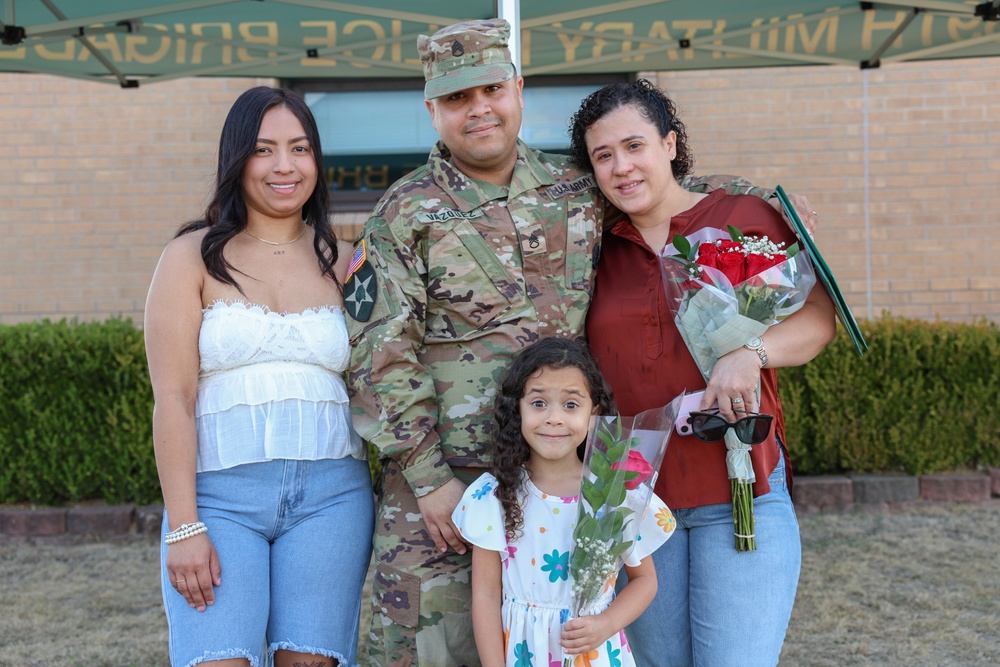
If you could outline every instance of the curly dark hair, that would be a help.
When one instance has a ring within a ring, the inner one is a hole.
[[[592,165],[585,139],[586,132],[597,121],[620,108],[629,105],[635,106],[644,118],[656,127],[662,139],[672,130],[676,133],[676,156],[671,163],[673,175],[679,181],[693,171],[694,157],[689,147],[685,126],[679,118],[673,101],[646,79],[639,79],[634,82],[621,82],[608,85],[592,93],[583,100],[580,107],[570,120],[569,131],[571,140],[570,157],[580,168],[591,169]]]
[[[490,444],[491,472],[499,482],[495,494],[500,501],[505,513],[505,534],[509,541],[520,536],[523,525],[522,508],[518,501],[525,464],[529,460],[531,451],[522,434],[519,402],[529,379],[543,368],[559,369],[573,367],[579,369],[586,379],[591,399],[600,414],[614,414],[616,409],[612,390],[605,380],[586,344],[580,340],[556,337],[549,337],[533,343],[517,354],[500,382],[494,405],[494,416],[498,427]],[[586,443],[582,442],[577,450],[582,461]]]
[[[329,219],[329,191],[327,186],[319,133],[313,114],[302,98],[291,90],[259,86],[250,89],[241,94],[230,109],[221,131],[214,191],[202,218],[187,223],[177,232],[176,237],[204,228],[208,229],[201,243],[201,253],[208,272],[213,278],[244,291],[230,272],[235,270],[222,255],[227,242],[247,227],[248,213],[241,182],[244,167],[253,154],[264,115],[273,108],[281,106],[292,112],[301,123],[313,151],[317,172],[317,181],[314,191],[302,209],[304,222],[315,229],[314,248],[322,274],[329,277],[339,286],[334,270],[338,258],[337,239]]]

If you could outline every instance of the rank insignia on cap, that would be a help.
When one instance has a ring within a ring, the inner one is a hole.
[[[373,268],[367,258],[365,241],[361,240],[355,250],[348,267],[348,276],[344,286],[344,301],[345,309],[351,317],[360,322],[366,322],[370,318],[375,305],[375,301],[377,293],[377,277]]]
[[[464,55],[465,51],[464,47],[457,38],[453,43],[451,47],[451,52],[453,56],[458,57]]]

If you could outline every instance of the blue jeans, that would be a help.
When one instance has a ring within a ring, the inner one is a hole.
[[[788,491],[783,459],[769,477],[771,492],[754,499],[757,551],[738,553],[734,547],[732,509],[729,503],[673,511],[678,526],[672,538],[652,555],[658,578],[658,594],[644,614],[626,629],[637,665],[663,667],[762,667],[777,664],[793,606],[801,564],[801,547],[798,524]]]
[[[246,658],[252,667],[263,666],[264,654],[284,650],[334,657],[345,667],[356,665],[360,602],[369,561],[374,520],[374,501],[367,462],[349,458],[310,461],[280,460],[249,464],[197,474],[198,512],[219,555],[223,583],[215,589],[215,603],[202,612],[192,609],[170,584],[165,566],[167,546],[161,548],[161,586],[169,628],[171,665],[182,667],[225,658]]]

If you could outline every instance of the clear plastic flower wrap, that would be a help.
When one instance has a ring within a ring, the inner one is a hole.
[[[661,254],[661,272],[669,306],[675,314],[675,324],[707,382],[717,358],[740,347],[801,308],[816,282],[814,267],[806,254],[797,252],[797,245],[784,249],[764,238],[745,237],[734,227],[728,233],[717,229],[703,229],[687,237],[674,236],[674,242],[666,246]]]
[[[590,615],[602,612],[614,597],[614,586],[618,573],[638,539],[639,527],[650,500],[668,443],[681,396],[667,405],[646,411],[634,417],[598,416],[593,418],[585,453],[577,522],[573,535],[573,548],[569,567],[574,597],[569,617]]]

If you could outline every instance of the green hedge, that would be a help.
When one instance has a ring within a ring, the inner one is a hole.
[[[779,372],[779,390],[784,408],[789,449],[797,474],[855,472],[900,471],[915,475],[959,469],[1000,465],[1000,338],[996,324],[984,322],[973,325],[884,317],[880,320],[860,323],[870,351],[860,358],[842,328],[834,342],[809,364]]]
[[[919,474],[963,468],[1000,465],[1000,337],[995,323],[970,325],[886,318],[860,323],[871,350],[861,359],[843,333],[812,362],[803,367],[781,370],[779,380],[790,450],[798,474],[887,471]],[[0,327],[0,502],[58,503],[99,498],[111,503],[158,501],[160,497],[151,437],[152,400],[141,332],[129,320],[113,319],[101,323],[43,322]]]
[[[101,499],[111,503],[156,501],[160,496],[152,447],[152,399],[142,334],[128,319],[113,319],[102,322],[39,322],[0,327],[0,502],[30,502],[53,505],[80,499]]]

